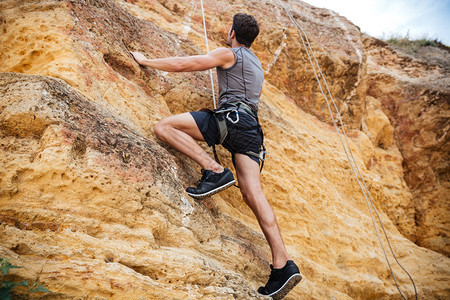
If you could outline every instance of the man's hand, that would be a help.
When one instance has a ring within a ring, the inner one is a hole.
[[[142,53],[138,52],[130,52],[133,56],[136,61],[141,65],[143,65],[143,64],[147,59]]]

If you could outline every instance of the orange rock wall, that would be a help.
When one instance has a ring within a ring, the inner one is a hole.
[[[53,291],[50,299],[95,298],[113,299],[258,298],[256,289],[267,281],[271,253],[252,213],[244,204],[236,187],[197,203],[185,194],[184,188],[198,179],[198,165],[156,139],[152,131],[155,122],[171,114],[213,106],[208,72],[173,74],[139,67],[127,50],[139,50],[151,58],[200,54],[206,52],[199,1],[125,0],[38,1],[4,1],[0,3],[0,208],[0,255],[25,268],[12,270],[10,280],[37,280]],[[299,265],[305,278],[286,299],[400,299],[377,239],[365,201],[350,168],[298,34],[277,1],[204,1],[210,49],[223,46],[234,12],[250,12],[260,21],[261,33],[253,46],[266,72],[259,113],[270,157],[261,175],[265,192],[275,211],[290,255]],[[378,53],[393,53],[391,48],[368,37],[362,37],[359,28],[330,10],[316,8],[300,1],[282,1],[304,28],[348,129],[350,145],[399,260],[414,278],[421,299],[447,299],[450,279],[448,252],[448,180],[445,156],[449,86],[445,70],[393,55],[393,61]],[[394,264],[395,276],[409,300],[415,295],[407,274]],[[405,134],[405,125],[417,120],[407,112],[424,110],[413,135]],[[441,77],[438,88],[414,83]],[[219,146],[219,154],[225,166],[233,167],[226,151]],[[404,102],[405,91],[419,91],[407,94],[418,101]]]

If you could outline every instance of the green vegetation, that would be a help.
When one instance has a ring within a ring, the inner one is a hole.
[[[15,287],[20,286],[24,286],[28,288],[28,293],[37,292],[52,292],[47,289],[41,285],[35,282],[31,285],[25,280],[18,283],[4,280],[3,277],[8,273],[10,269],[19,268],[23,268],[21,267],[12,265],[9,261],[9,259],[0,258],[0,268],[1,272],[0,289],[0,299],[8,300],[12,299],[10,292]]]
[[[381,38],[390,45],[392,46],[401,48],[409,52],[413,53],[417,53],[421,48],[429,46],[443,49],[449,51],[450,49],[449,47],[445,45],[437,39],[434,39],[427,36],[423,36],[422,38],[416,39],[411,39],[409,36],[409,32],[404,36],[397,34],[393,34],[388,37]]]

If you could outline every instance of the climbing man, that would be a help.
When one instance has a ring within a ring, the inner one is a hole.
[[[262,190],[260,178],[260,155],[263,144],[263,135],[257,116],[258,104],[264,77],[260,61],[249,48],[259,33],[259,26],[254,16],[240,13],[233,16],[233,23],[228,34],[227,43],[231,48],[219,48],[206,54],[186,57],[174,57],[155,59],[148,59],[140,52],[131,52],[135,59],[140,65],[170,72],[200,71],[217,68],[219,87],[219,107],[216,111],[204,110],[170,116],[155,124],[154,131],[157,137],[193,159],[203,168],[201,179],[197,187],[190,187],[185,190],[192,198],[201,199],[219,192],[234,184],[235,180],[231,171],[223,167],[203,150],[196,141],[204,141],[210,146],[221,144],[232,154],[232,158],[243,199],[254,213],[269,244],[272,254],[271,274],[266,285],[259,288],[258,293],[280,300],[302,279],[297,266],[290,258],[284,245],[274,212]]]

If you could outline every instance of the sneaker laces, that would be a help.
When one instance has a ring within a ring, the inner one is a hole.
[[[273,267],[272,263],[270,266],[271,272],[268,277],[268,280],[265,286],[267,286],[268,283],[272,281],[273,278],[275,273]]]
[[[267,282],[264,286],[262,286],[257,290],[261,293],[265,294],[269,294],[268,286],[273,280],[275,276],[275,274],[274,269],[272,264],[270,264],[271,273],[269,274],[269,278]]]
[[[201,169],[201,173],[202,175],[201,179],[200,179],[193,184],[198,187],[203,181],[205,179],[206,175],[206,171],[205,169]]]
[[[282,269],[276,269],[272,266],[274,265],[270,265],[271,271],[271,273],[270,273],[268,281],[266,285],[278,279],[276,278],[279,277],[280,272],[282,272]]]

